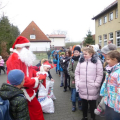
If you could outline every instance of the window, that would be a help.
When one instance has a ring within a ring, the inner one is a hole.
[[[101,46],[102,44],[102,36],[99,36],[98,38],[99,40],[98,42]]]
[[[116,9],[115,12],[115,18],[118,18],[118,9]]]
[[[107,21],[107,16],[104,16],[104,25]]]
[[[107,45],[107,34],[105,34],[104,37],[104,46]]]
[[[113,13],[112,11],[109,15],[109,21],[112,21],[113,19]]]
[[[118,31],[116,32],[116,36],[117,46],[119,46],[120,48],[120,31]]]
[[[103,25],[102,24],[102,19],[100,18],[98,22],[99,22],[99,26]]]
[[[109,39],[113,44],[113,33],[110,33],[109,35]]]
[[[34,35],[30,35],[30,39],[36,39],[36,36]]]

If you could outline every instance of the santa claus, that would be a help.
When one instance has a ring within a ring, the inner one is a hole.
[[[34,54],[29,50],[30,43],[28,39],[22,36],[19,36],[16,40],[12,47],[13,49],[16,48],[11,55],[7,61],[7,74],[8,74],[10,70],[17,69],[19,69],[23,71],[25,75],[25,81],[24,86],[25,88],[23,90],[24,94],[28,101],[28,106],[30,118],[30,120],[44,120],[43,114],[41,106],[36,97],[36,92],[38,89],[39,83],[41,79],[45,79],[46,78],[46,74],[42,74],[38,76],[40,77],[36,77],[36,72],[33,68],[32,70],[32,65],[34,61],[36,58]],[[9,83],[8,79],[7,82],[8,83]]]

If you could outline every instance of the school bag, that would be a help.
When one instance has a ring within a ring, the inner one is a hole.
[[[0,120],[12,120],[10,116],[9,109],[9,100],[3,100],[0,96]]]

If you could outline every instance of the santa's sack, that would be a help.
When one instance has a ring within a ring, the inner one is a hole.
[[[40,102],[42,109],[43,112],[46,113],[54,113],[54,103],[52,99],[47,97],[45,99]]]
[[[54,81],[52,81],[46,80],[46,86],[48,87],[49,84],[48,95],[48,97],[52,99],[53,100],[57,99],[56,98],[53,91]]]
[[[46,113],[54,113],[54,104],[52,99],[47,97],[48,93],[48,90],[41,84],[39,88],[38,99],[39,103],[40,102],[42,109],[43,112]]]

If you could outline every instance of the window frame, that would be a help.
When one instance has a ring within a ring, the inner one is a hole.
[[[103,18],[103,20],[104,24],[107,23],[107,16],[106,14]],[[105,21],[105,16],[106,18],[106,22]]]
[[[98,38],[98,42],[102,47],[102,35],[99,35]],[[101,39],[100,40],[100,38],[101,38]]]
[[[113,32],[112,32],[110,33],[109,34],[109,39],[113,44]],[[112,39],[110,35],[112,34]]]
[[[113,16],[112,15],[112,20],[111,17],[111,13],[113,15],[113,13],[114,12],[110,12],[109,15],[109,21],[112,21],[113,20]]]
[[[30,35],[30,39],[36,39],[36,35],[32,34]],[[33,36],[34,36],[34,37],[33,38]]]
[[[119,47],[120,47],[120,45],[118,46],[118,42],[117,40],[119,39],[120,40],[120,35],[119,36],[119,37],[117,37],[117,33],[119,32],[119,35],[120,33],[120,29],[118,32],[117,30],[116,33],[116,43],[117,47]]]
[[[107,45],[107,34],[105,34],[103,35],[104,41],[104,46]],[[106,39],[105,37],[106,35]],[[106,45],[105,43],[106,41]]]
[[[102,19],[100,17],[98,20],[98,26],[101,26],[102,24]],[[101,21],[101,22],[100,23],[100,21]]]

